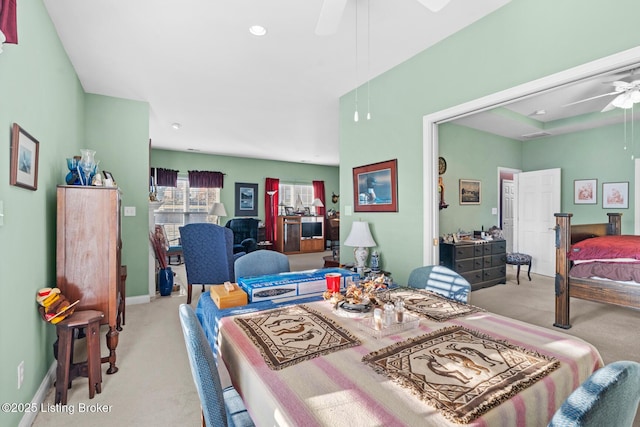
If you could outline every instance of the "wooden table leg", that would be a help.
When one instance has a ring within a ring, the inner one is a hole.
[[[102,363],[108,362],[110,365],[107,371],[107,374],[112,374],[117,373],[118,369],[115,364],[116,362],[116,352],[115,350],[118,344],[119,333],[114,325],[109,325],[109,330],[106,335],[107,341],[107,346],[109,350],[109,356],[105,357],[101,359]]]

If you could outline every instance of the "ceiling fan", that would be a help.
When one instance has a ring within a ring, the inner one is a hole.
[[[345,8],[347,0],[324,0],[321,9],[315,32],[316,34],[321,36],[334,34],[337,30]],[[448,4],[451,0],[416,0],[433,12],[438,12]]]
[[[569,106],[608,96],[616,95],[600,112],[604,112],[612,110],[615,108],[628,109],[632,108],[635,104],[640,102],[640,75],[636,75],[634,70],[628,79],[630,81],[620,80],[609,82],[613,87],[613,91],[603,94],[584,99],[564,105]]]

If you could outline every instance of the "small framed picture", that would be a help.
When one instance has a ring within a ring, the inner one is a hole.
[[[610,183],[603,183],[603,189],[602,204],[603,208],[620,209],[628,209],[628,190],[629,182],[612,182]]]
[[[11,139],[10,184],[35,191],[37,190],[38,178],[39,142],[17,124],[13,123]]]
[[[481,204],[481,183],[479,180],[459,179],[459,201],[460,205]]]
[[[597,204],[597,179],[583,179],[581,180],[574,180],[574,204]]]
[[[248,183],[236,183],[235,188],[236,192],[235,197],[235,216],[256,216],[258,211],[258,184]]]
[[[290,206],[286,206],[285,209],[285,213],[287,216],[291,216],[295,215],[294,208]]]

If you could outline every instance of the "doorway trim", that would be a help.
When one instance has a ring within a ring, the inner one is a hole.
[[[608,73],[640,62],[640,47],[635,47],[579,66],[486,96],[436,112],[423,116],[423,220],[423,265],[437,265],[439,261],[439,254],[436,249],[439,243],[439,206],[436,201],[437,195],[437,163],[439,149],[438,142],[438,125],[482,111],[498,107],[520,99],[601,74]]]

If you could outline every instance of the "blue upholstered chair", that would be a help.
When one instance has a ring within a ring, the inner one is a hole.
[[[233,234],[230,229],[210,223],[195,223],[182,226],[180,230],[188,289],[187,304],[191,304],[192,292],[192,285],[197,284],[203,285],[210,284],[221,284],[227,281],[234,281],[234,269]]]
[[[178,309],[193,378],[201,401],[203,424],[210,427],[229,426],[253,426],[254,424],[249,415],[240,396],[232,386],[223,389],[211,349],[195,313],[190,305],[182,304]]]
[[[425,266],[414,269],[410,274],[408,281],[409,287],[424,289],[434,292],[453,300],[464,303],[468,303],[471,287],[467,280],[455,272],[443,266]]]
[[[233,231],[234,241],[234,253],[244,252],[247,253],[257,250],[257,245],[259,224],[260,220],[253,218],[235,218],[228,221],[225,226]]]
[[[640,363],[629,361],[618,361],[605,366],[592,374],[586,381],[573,391],[554,415],[549,424],[552,427],[599,427],[604,426],[631,427],[635,418],[640,400]]]
[[[241,277],[257,276],[261,275],[274,274],[290,271],[289,258],[285,255],[276,251],[266,250],[259,250],[247,254],[237,259],[234,266],[236,282]]]

